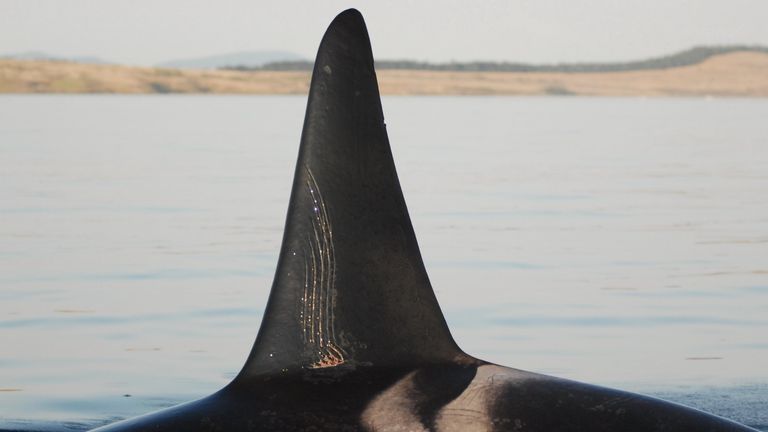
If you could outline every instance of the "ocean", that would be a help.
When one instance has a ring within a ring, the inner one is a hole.
[[[469,354],[507,366],[659,396],[768,430],[768,99],[525,97],[384,97],[384,112],[398,172],[430,279],[457,342]],[[256,335],[276,264],[306,102],[305,96],[7,96],[0,96],[0,429],[79,430],[207,395],[226,384],[240,369]]]

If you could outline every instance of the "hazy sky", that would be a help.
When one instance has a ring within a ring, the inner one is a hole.
[[[478,1],[462,0],[304,1],[290,0],[0,0],[0,54],[37,50],[60,56],[96,56],[122,63],[151,64],[167,60],[249,50],[287,50],[312,59],[323,32],[336,13],[349,7],[357,7],[366,17],[376,58],[439,61],[497,60],[536,62],[625,60],[664,54],[703,44],[768,44],[768,0],[505,0]]]

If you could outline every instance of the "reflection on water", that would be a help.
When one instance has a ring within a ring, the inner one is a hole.
[[[435,98],[385,98],[388,127],[402,184],[430,276],[455,337],[466,351],[496,363],[655,394],[759,425],[767,425],[768,351],[768,152],[768,102],[760,100],[666,100],[558,98]],[[258,328],[276,260],[305,105],[304,97],[231,97],[3,96],[0,107],[0,427],[33,427],[14,420],[33,420],[39,429],[77,428],[143,412],[207,394],[226,383],[240,369]]]

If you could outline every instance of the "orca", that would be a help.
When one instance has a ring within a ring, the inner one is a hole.
[[[258,335],[244,367],[229,385],[209,397],[95,429],[100,432],[169,431],[588,431],[748,431],[754,429],[690,408],[649,397],[495,365],[465,354],[454,342],[428,279],[395,169],[386,131],[368,33],[360,13],[352,8],[334,18],[323,38],[314,65],[300,147],[275,278]]]

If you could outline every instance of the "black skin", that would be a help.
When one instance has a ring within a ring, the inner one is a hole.
[[[207,398],[99,428],[99,432],[138,431],[489,431],[747,431],[751,429],[709,414],[656,399],[489,364],[463,353],[452,339],[427,276],[399,184],[385,128],[367,30],[359,12],[349,9],[333,20],[322,41],[316,59],[284,237],[273,287],[259,334],[244,368],[231,384]]]
[[[682,406],[647,397],[490,365],[484,367],[497,368],[496,385],[470,384],[478,370],[478,365],[431,365],[418,368],[388,368],[364,367],[344,371],[316,370],[289,376],[265,377],[245,383],[234,383],[217,393],[201,400],[98,429],[102,431],[354,431],[419,431],[423,430],[508,431],[745,431],[753,429]],[[405,381],[417,384],[406,391],[391,395],[405,412],[384,410],[376,415],[365,415],[387,389]],[[463,393],[471,398],[487,397],[487,401],[469,408],[445,407]]]

